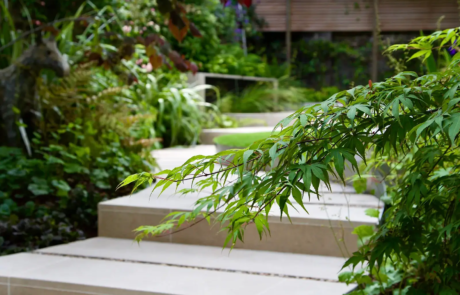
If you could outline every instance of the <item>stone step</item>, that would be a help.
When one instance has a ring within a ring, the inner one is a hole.
[[[231,253],[216,247],[195,246],[148,242],[143,242],[138,245],[129,240],[101,238],[87,240],[43,249],[33,253],[24,253],[0,257],[0,295],[55,295],[62,294],[73,295],[92,294],[129,295],[152,294],[184,295],[245,294],[275,295],[280,293],[311,295],[322,294],[326,295],[343,294],[354,287],[337,282],[337,274],[345,260],[338,258],[234,249]]]
[[[180,166],[189,159],[194,156],[198,155],[202,155],[207,156],[217,154],[216,145],[196,145],[198,146],[186,147],[177,147],[155,150],[152,153],[152,155],[155,159],[159,167],[159,170],[173,169],[174,168]],[[345,186],[337,183],[332,183],[331,186],[333,192],[338,193],[356,193],[353,187],[349,185]],[[320,184],[320,192],[329,192],[329,191],[324,184]]]
[[[255,113],[226,113],[224,114],[234,119],[238,122],[239,126],[249,127],[268,126],[275,126],[284,119],[294,113],[294,111],[289,112],[277,112]]]
[[[357,237],[351,233],[354,227],[361,225],[376,225],[377,219],[365,215],[366,208],[380,208],[379,200],[371,195],[330,193],[323,193],[319,201],[313,197],[310,203],[305,196],[305,206],[309,213],[303,211],[297,203],[289,211],[292,223],[284,216],[281,221],[275,205],[269,216],[271,234],[260,241],[254,225],[250,225],[246,228],[245,243],[236,243],[235,248],[333,256],[348,256],[357,250]],[[146,189],[132,195],[111,200],[100,203],[98,208],[99,216],[99,236],[131,239],[135,237],[133,230],[142,225],[158,225],[166,215],[175,211],[191,211],[196,200],[200,197],[207,195],[205,191],[184,196],[176,194],[173,187],[169,187],[162,196],[158,197],[160,190],[154,191]],[[226,237],[225,232],[221,232],[218,224],[210,226],[205,222],[201,222],[196,225],[178,233],[152,239],[156,241],[175,243],[217,246],[222,246]]]
[[[159,167],[159,170],[172,169],[176,167],[180,166],[189,159],[194,156],[198,155],[202,155],[206,156],[213,155],[217,153],[217,149],[215,145],[211,144],[207,145],[198,145],[190,147],[177,147],[155,150],[152,153],[152,155],[155,159]],[[332,184],[332,191],[337,192],[355,193],[355,191],[352,186],[351,182],[347,181],[347,186],[336,184]],[[346,179],[354,175],[354,172],[349,167],[345,167],[345,171],[344,175]],[[340,180],[333,180],[337,178],[329,172],[330,179],[333,181],[337,181],[340,182]],[[368,179],[368,186],[373,188],[374,184]],[[323,184],[321,188],[323,192],[328,191]],[[360,162],[360,160],[357,156],[357,161]]]
[[[331,193],[324,184],[320,185],[320,199],[313,195],[310,200],[304,195],[304,203],[308,213],[297,205],[289,210],[292,223],[285,217],[281,219],[276,205],[269,216],[271,235],[266,237],[261,241],[253,225],[247,226],[244,244],[239,242],[234,246],[237,248],[333,256],[348,256],[357,250],[357,236],[351,234],[354,227],[361,225],[376,225],[377,219],[366,215],[365,210],[369,208],[376,208],[381,209],[382,205],[378,199],[371,195],[357,194],[352,187],[333,183]],[[210,191],[204,191],[183,196],[177,193],[175,186],[169,186],[159,198],[160,190],[154,191],[150,188],[131,195],[100,203],[98,208],[99,212],[99,235],[105,237],[131,239],[135,237],[134,229],[143,225],[158,225],[166,215],[175,211],[190,211],[198,198],[209,195]],[[196,225],[178,233],[152,239],[156,241],[175,243],[215,246],[222,247],[226,237],[225,232],[221,232],[219,225],[210,226],[205,222],[201,222]],[[206,155],[215,154],[215,146],[196,146],[191,148],[173,148],[155,151],[154,155],[162,169],[171,169],[181,164],[191,157],[199,154]],[[191,180],[180,184],[178,189],[193,187]]]

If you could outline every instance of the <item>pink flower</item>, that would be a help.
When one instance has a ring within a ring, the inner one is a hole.
[[[154,22],[152,21],[150,21],[145,24],[148,26],[154,26]]]
[[[142,59],[138,59],[136,62],[137,65],[139,65],[143,63],[143,60]]]
[[[130,26],[126,26],[126,25],[122,27],[123,32],[126,33],[130,33],[132,29],[132,27]]]
[[[146,72],[151,72],[153,69],[152,65],[149,63],[145,64],[144,65],[143,63],[142,68],[145,69]]]
[[[41,1],[40,4],[41,6],[45,6],[45,2],[43,1]]]

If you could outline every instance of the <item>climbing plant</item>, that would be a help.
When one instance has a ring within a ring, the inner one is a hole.
[[[375,159],[387,157],[389,162],[399,161],[399,165],[390,165],[390,172],[397,175],[394,185],[388,192],[387,203],[392,206],[384,212],[382,225],[375,229],[370,226],[359,226],[353,232],[358,235],[362,245],[343,266],[356,270],[341,274],[340,280],[360,285],[354,294],[388,294],[391,290],[396,294],[457,294],[460,290],[460,258],[458,249],[460,245],[459,164],[460,98],[458,97],[460,82],[459,68],[460,54],[456,54],[446,71],[419,76],[413,72],[402,72],[383,82],[374,82],[337,93],[321,104],[301,109],[279,123],[283,130],[264,140],[257,141],[245,149],[225,151],[211,156],[194,156],[179,167],[156,174],[142,173],[128,177],[120,186],[135,182],[134,189],[142,183],[157,180],[154,188],[163,190],[172,185],[177,186],[187,180],[193,180],[195,187],[182,190],[183,193],[210,188],[213,193],[198,200],[191,212],[171,212],[163,224],[152,226],[142,226],[136,229],[138,242],[147,236],[182,230],[185,222],[189,225],[205,220],[220,224],[227,232],[226,244],[232,245],[239,240],[243,241],[246,227],[256,227],[261,238],[269,232],[268,214],[272,210],[279,210],[280,214],[288,218],[291,210],[306,210],[303,204],[311,198],[319,197],[318,190],[321,181],[330,188],[331,175],[344,181],[344,168],[347,163],[359,174],[355,155],[367,163],[366,152],[371,150]],[[450,45],[460,36],[459,29],[452,29],[417,38],[407,45],[393,45],[389,51],[410,48],[417,51],[412,57],[427,56],[434,50]],[[374,217],[379,212],[367,212]]]

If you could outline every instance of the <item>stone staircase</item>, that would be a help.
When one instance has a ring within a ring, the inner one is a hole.
[[[364,224],[375,225],[378,220],[363,214],[366,208],[379,208],[383,205],[373,195],[357,194],[353,189],[334,184],[332,193],[321,187],[322,198],[304,202],[309,214],[302,210],[290,211],[292,224],[286,219],[281,220],[276,210],[270,215],[271,236],[260,241],[255,229],[247,228],[245,243],[238,243],[232,251],[222,249],[225,234],[203,222],[180,233],[137,243],[133,241],[133,229],[141,225],[157,225],[165,215],[172,211],[191,209],[200,194],[181,196],[174,193],[174,188],[170,187],[158,199],[158,192],[151,193],[151,188],[132,195],[99,203],[99,237],[69,244],[46,248],[33,252],[0,257],[0,295],[108,294],[113,295],[163,294],[176,295],[252,294],[257,295],[282,294],[323,295],[344,294],[354,287],[339,283],[337,277],[346,257],[357,249],[357,237],[351,234],[353,227]],[[215,153],[215,146],[198,146],[193,148],[174,148],[155,151],[154,156],[163,170],[176,167],[192,156],[199,154],[207,155]]]

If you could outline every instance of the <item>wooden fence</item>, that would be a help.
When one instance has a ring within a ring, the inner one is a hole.
[[[265,19],[268,25],[263,31],[272,32],[286,32],[286,6],[290,1],[291,31],[296,32],[359,32],[372,31],[374,26],[374,12],[372,0],[256,0],[256,12]],[[378,0],[378,11],[381,31],[386,32],[432,31],[437,29],[437,23],[440,17],[444,17],[441,23],[441,28],[455,27],[460,26],[459,6],[456,0]]]

